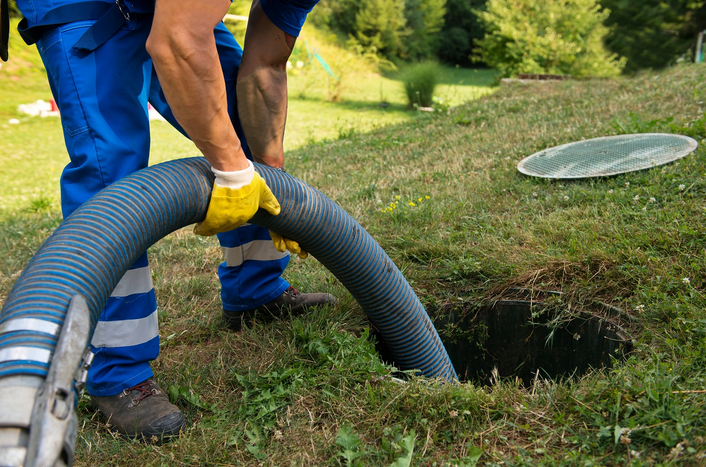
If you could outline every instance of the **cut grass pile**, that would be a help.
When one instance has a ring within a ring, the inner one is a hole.
[[[390,377],[392,369],[380,362],[369,340],[365,317],[345,289],[313,259],[293,258],[285,277],[303,291],[328,291],[339,297],[339,305],[287,321],[256,325],[239,333],[230,333],[221,325],[218,283],[214,273],[221,256],[216,240],[197,237],[184,228],[149,249],[161,323],[161,356],[153,365],[159,381],[188,417],[188,430],[174,442],[156,447],[113,437],[85,399],[81,401],[77,465],[426,465],[703,465],[706,461],[705,425],[706,323],[703,272],[706,268],[705,141],[706,66],[686,66],[627,79],[555,82],[505,87],[493,94],[442,113],[416,114],[407,121],[368,132],[350,131],[287,152],[288,171],[322,191],[358,220],[395,261],[428,309],[438,313],[472,310],[512,287],[565,291],[558,306],[568,313],[600,301],[619,307],[632,317],[621,322],[634,338],[635,350],[628,360],[571,380],[553,381],[540,378],[527,388],[510,377],[490,386],[433,384],[415,377],[403,384]],[[35,171],[62,165],[56,123],[30,118],[20,126],[1,126],[3,171],[4,190],[0,218],[0,301],[6,296],[19,272],[60,221],[56,201],[39,190],[24,163],[36,159]],[[694,136],[702,145],[696,153],[670,165],[606,179],[554,181],[523,177],[515,166],[525,156],[550,146],[625,131],[677,132]],[[157,153],[179,152],[170,134],[157,131],[153,145]]]

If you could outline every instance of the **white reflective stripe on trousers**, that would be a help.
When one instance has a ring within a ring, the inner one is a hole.
[[[116,286],[111,295],[111,297],[126,297],[130,295],[146,293],[153,289],[153,285],[149,266],[138,268],[127,271]]]
[[[234,267],[242,265],[244,261],[268,261],[279,260],[289,255],[289,252],[279,252],[274,246],[271,240],[255,240],[237,247],[222,247],[224,258],[228,267]]]
[[[115,321],[99,321],[96,326],[94,334],[91,343],[92,347],[124,347],[137,345],[145,343],[158,336],[158,314],[156,310],[145,318]]]

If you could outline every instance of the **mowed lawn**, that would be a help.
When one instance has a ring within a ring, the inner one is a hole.
[[[479,306],[493,303],[513,287],[564,292],[553,304],[555,328],[585,311],[628,332],[634,352],[608,369],[595,369],[581,375],[520,381],[511,375],[497,378],[488,386],[472,381],[446,385],[413,376],[401,382],[392,367],[380,361],[371,341],[366,317],[347,291],[315,258],[293,258],[285,277],[303,291],[329,291],[340,299],[336,306],[284,321],[257,323],[239,333],[226,332],[220,320],[219,285],[214,273],[222,254],[215,239],[196,237],[186,227],[159,241],[149,252],[158,299],[162,341],[160,358],[153,365],[159,381],[188,417],[187,432],[167,445],[148,445],[115,437],[84,397],[78,407],[80,422],[76,465],[249,465],[472,466],[703,465],[706,461],[706,315],[706,280],[706,169],[706,66],[690,65],[631,77],[506,86],[444,112],[418,113],[405,110],[392,74],[371,75],[369,84],[355,78],[334,104],[321,95],[293,96],[290,123],[295,124],[296,104],[311,105],[306,122],[330,123],[327,129],[288,140],[287,171],[322,191],[360,222],[392,258],[433,317],[475,313]],[[0,221],[0,302],[4,299],[26,263],[60,221],[55,184],[65,156],[57,120],[17,116],[15,104],[41,98],[46,91],[37,72],[4,75],[12,66],[0,68],[1,204]],[[671,132],[693,136],[702,146],[680,161],[654,169],[607,178],[570,181],[534,179],[519,174],[515,166],[525,156],[554,145],[625,132]],[[158,160],[196,155],[194,148],[162,123],[153,124],[153,152]],[[446,73],[466,73],[453,85],[487,88],[493,75],[451,68]],[[483,346],[483,330],[468,334],[441,328],[441,334]],[[620,311],[609,317],[599,311],[599,301]],[[32,58],[24,58],[23,70],[31,70]],[[20,125],[8,125],[9,118],[20,118]]]
[[[58,201],[58,179],[67,159],[58,117],[34,117],[18,112],[18,105],[33,103],[38,100],[50,101],[51,95],[40,58],[34,47],[26,47],[12,26],[10,60],[0,68],[0,82],[2,89],[0,104],[0,133],[4,142],[0,152],[4,168],[0,173],[0,210],[11,209],[38,197],[47,197]],[[353,132],[366,132],[374,128],[413,119],[418,113],[408,108],[401,81],[375,72],[369,65],[353,56],[348,56],[345,63],[347,72],[341,74],[342,83],[340,95],[335,102],[328,102],[328,76],[317,62],[308,64],[309,74],[305,77],[292,71],[290,78],[290,98],[287,130],[285,136],[285,150],[290,151],[305,145],[338,138]],[[438,95],[452,105],[493,92],[492,86],[495,73],[491,70],[477,70],[448,67],[441,67]],[[198,156],[198,152],[191,142],[176,131],[167,122],[153,121],[152,134],[151,164],[178,158]],[[329,54],[335,57],[336,48],[328,45]],[[12,119],[20,120],[18,126],[7,123]],[[316,32],[311,30],[312,40],[318,40]],[[31,172],[30,183],[24,176]]]

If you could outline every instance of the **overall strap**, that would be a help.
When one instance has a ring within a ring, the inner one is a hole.
[[[104,43],[120,29],[130,18],[130,12],[126,5],[119,0],[113,3],[98,1],[87,1],[59,6],[51,10],[35,25],[30,27],[26,18],[22,19],[18,26],[18,31],[28,45],[36,43],[41,37],[44,31],[48,28],[78,21],[92,20],[96,21],[81,37],[72,47],[81,50],[92,51]]]

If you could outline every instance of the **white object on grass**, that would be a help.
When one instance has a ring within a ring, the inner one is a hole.
[[[59,111],[52,106],[51,102],[47,102],[40,99],[32,103],[22,104],[17,107],[18,112],[33,116],[47,117],[52,116],[58,116],[60,115]]]

